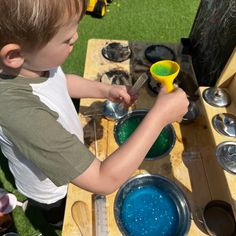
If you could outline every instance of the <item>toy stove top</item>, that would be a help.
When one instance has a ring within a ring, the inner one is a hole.
[[[87,57],[86,59],[86,63],[92,62],[93,66],[85,76],[85,77],[90,78],[107,83],[128,85],[132,86],[138,77],[144,72],[148,74],[149,78],[147,89],[149,90],[150,94],[156,95],[160,88],[160,84],[152,78],[149,72],[150,66],[155,62],[161,60],[175,60],[180,64],[181,68],[180,75],[175,82],[186,91],[186,92],[193,100],[197,97],[196,93],[198,88],[194,72],[192,68],[191,57],[186,55],[180,55],[181,47],[176,44],[170,44],[139,42],[131,42],[119,40],[108,40],[90,39],[90,47],[87,49],[93,51],[93,53],[87,52],[87,55],[93,55],[93,58]],[[95,74],[97,78],[93,78]]]
[[[222,199],[233,204],[233,209],[235,210],[235,202],[231,201],[235,199],[235,179],[226,179],[231,175],[223,175],[222,170],[216,160],[213,147],[210,141],[211,137],[209,131],[206,127],[206,121],[201,114],[196,121],[188,125],[174,124],[174,128],[176,132],[176,144],[168,158],[164,158],[160,160],[145,161],[136,173],[140,173],[144,170],[150,173],[157,173],[167,177],[179,184],[186,195],[189,201],[193,215],[199,214],[199,209],[204,209],[206,202],[212,199]],[[145,49],[156,43],[142,43],[144,42],[131,43],[126,41],[91,39],[88,43],[88,47],[86,57],[84,77],[93,80],[106,80],[111,83],[125,83],[122,77],[126,77],[128,81],[133,83],[143,71],[148,73],[151,64],[145,56]],[[114,128],[115,122],[111,122],[98,116],[92,115],[88,117],[84,116],[99,111],[103,102],[97,99],[81,99],[81,116],[85,131],[89,129],[89,132],[84,134],[90,137],[88,145],[91,151],[95,153],[100,160],[103,160],[118,148],[114,138]],[[71,208],[75,201],[83,201],[87,203],[90,210],[90,221],[89,221],[91,236],[95,229],[91,227],[96,224],[94,223],[92,199],[93,197],[89,192],[81,190],[73,185],[69,185],[68,192],[67,205],[64,224],[66,230],[65,235],[70,235],[77,231],[80,235],[79,229],[75,223],[71,215]],[[112,42],[118,42],[129,46],[131,53],[127,60],[120,61],[110,61],[102,55],[102,49]],[[111,194],[107,199],[107,212],[109,235],[121,235],[115,220],[113,208],[116,194]],[[152,107],[155,98],[148,95],[157,96],[149,88],[146,83],[146,87],[140,90],[140,98],[134,106],[139,109]],[[179,45],[163,44],[172,49],[184,73],[192,76],[191,66],[188,56],[184,56],[179,53],[181,48]],[[235,147],[227,146],[227,148],[219,149],[219,156],[223,156],[227,152],[231,156],[222,162],[229,164],[234,157]],[[202,235],[204,231],[199,226],[198,221],[191,220],[191,235]],[[114,78],[113,70],[118,70],[118,79]],[[182,83],[187,87],[186,83]],[[202,191],[198,191],[200,187]]]

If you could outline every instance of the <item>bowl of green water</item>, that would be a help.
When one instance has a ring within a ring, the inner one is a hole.
[[[135,130],[142,121],[146,114],[147,114],[148,110],[135,110],[133,111],[128,113],[118,120],[114,128],[114,133],[115,139],[118,145],[121,145],[126,142],[126,141]],[[161,159],[162,158],[168,155],[174,146],[176,139],[176,137],[175,132],[173,127],[170,123],[169,125],[165,126],[156,140],[147,154],[145,158],[145,160]]]

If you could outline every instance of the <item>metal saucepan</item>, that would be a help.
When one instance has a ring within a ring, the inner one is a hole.
[[[125,142],[137,127],[138,126],[145,116],[147,114],[148,110],[135,110],[133,111],[128,113],[119,119],[116,124],[114,128],[114,133],[115,139],[118,145],[120,145]],[[175,132],[173,127],[170,123],[169,125],[165,126],[147,154],[145,158],[147,160],[160,159],[168,155],[174,146],[176,139],[176,137]]]

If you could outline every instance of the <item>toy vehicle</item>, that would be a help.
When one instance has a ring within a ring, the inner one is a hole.
[[[111,3],[113,1],[111,0],[90,0],[88,1],[87,12],[91,12],[94,16],[99,17],[100,17],[100,18],[104,16],[106,12],[106,9],[107,3]]]

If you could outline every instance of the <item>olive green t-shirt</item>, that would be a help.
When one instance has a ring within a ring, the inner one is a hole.
[[[29,79],[21,77],[11,78],[8,76],[0,76],[0,142],[3,153],[9,161],[9,167],[14,176],[17,187],[23,194],[37,201],[46,203],[50,203],[62,198],[66,193],[66,184],[78,176],[86,170],[95,158],[93,154],[87,149],[83,143],[83,130],[76,111],[67,90],[66,79],[60,67],[50,71],[50,78],[39,78]]]

